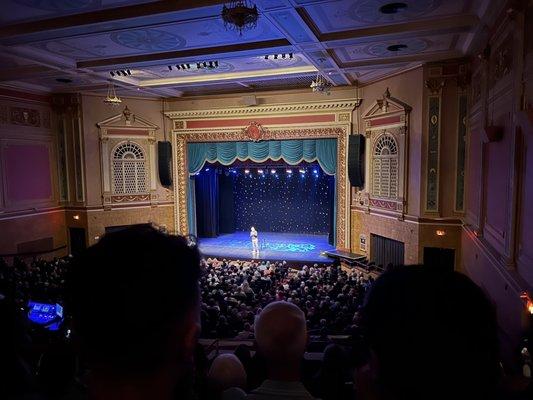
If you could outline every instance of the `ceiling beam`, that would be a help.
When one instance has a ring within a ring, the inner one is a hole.
[[[191,57],[203,56],[217,54],[230,53],[234,54],[240,52],[254,50],[268,49],[282,47],[292,45],[287,39],[277,39],[257,42],[243,43],[205,48],[200,48],[184,50],[128,56],[84,61],[77,62],[77,68],[92,68],[97,67],[126,65],[131,66],[138,63],[170,60]]]
[[[327,42],[341,40],[373,37],[377,36],[396,35],[404,33],[432,32],[437,35],[439,30],[462,32],[470,30],[479,23],[479,18],[474,15],[457,15],[433,19],[378,26],[366,27],[357,29],[324,33],[322,33],[304,8],[301,7],[296,10],[303,20],[313,32],[320,42]]]
[[[36,21],[19,23],[0,27],[0,38],[4,38],[19,35],[88,25],[119,20],[144,17],[202,7],[211,6],[224,3],[223,0],[163,0],[154,2],[93,11],[85,13],[71,15],[67,15]]]

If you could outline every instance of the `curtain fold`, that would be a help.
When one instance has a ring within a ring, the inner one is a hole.
[[[318,161],[325,174],[332,175],[336,174],[337,160],[337,139],[301,139],[293,140],[250,142],[228,142],[206,143],[188,143],[188,165],[190,174],[196,174],[202,169],[206,162],[219,162],[224,165],[230,165],[237,159],[242,161],[249,160],[256,162],[263,162],[269,159],[274,160],[282,160],[291,165],[296,165],[303,161],[309,162]]]

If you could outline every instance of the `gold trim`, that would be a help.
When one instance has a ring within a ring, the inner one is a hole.
[[[346,197],[346,153],[347,127],[328,127],[326,128],[294,128],[270,129],[265,132],[262,140],[282,140],[318,138],[334,138],[338,140],[337,149],[337,171],[336,175],[337,195],[337,222],[336,226],[337,248],[347,248],[346,237],[347,223],[346,210],[347,212]],[[177,203],[175,210],[175,225],[178,229],[178,233],[184,235],[189,233],[187,214],[188,166],[186,149],[189,142],[217,142],[240,141],[249,141],[248,137],[240,131],[217,131],[197,133],[193,132],[177,134],[173,135],[176,154],[174,165],[174,170],[177,181],[174,186],[175,196]]]

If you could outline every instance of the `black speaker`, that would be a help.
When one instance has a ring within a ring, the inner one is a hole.
[[[171,156],[172,150],[170,141],[158,141],[158,165],[159,177],[161,185],[168,187],[172,185],[172,175]]]
[[[356,135],[349,135],[348,158],[348,174],[351,185],[360,188],[364,186],[365,172],[365,135],[356,134]]]

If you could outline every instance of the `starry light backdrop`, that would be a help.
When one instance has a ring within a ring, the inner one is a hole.
[[[288,166],[236,168],[223,168],[221,174],[232,176],[234,225],[236,231],[247,231],[254,225],[258,231],[273,232],[319,234],[328,234],[330,230],[330,220],[332,215],[334,177],[324,173],[318,164],[308,164],[304,166]]]

